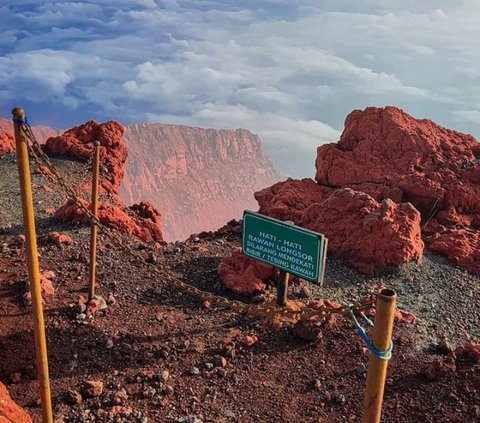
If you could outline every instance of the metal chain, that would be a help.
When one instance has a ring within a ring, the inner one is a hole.
[[[83,173],[81,174],[79,178],[79,182],[77,184],[77,193],[78,197],[81,197],[81,193],[83,192],[82,187],[88,176],[91,184],[91,178],[93,166],[94,157],[93,150],[85,164],[85,165]]]
[[[52,182],[61,186],[69,197],[82,212],[102,230],[110,240],[124,248],[130,255],[143,264],[159,276],[164,284],[169,283],[182,292],[234,310],[272,318],[278,316],[287,319],[306,319],[317,316],[326,317],[332,314],[348,315],[351,311],[359,313],[363,310],[368,310],[374,306],[373,297],[366,301],[351,305],[342,305],[338,307],[321,307],[317,308],[305,307],[299,310],[288,307],[280,307],[276,305],[250,305],[237,300],[233,300],[202,290],[184,282],[179,277],[175,277],[158,269],[155,265],[149,262],[142,256],[133,250],[120,236],[118,232],[102,224],[98,218],[94,216],[84,203],[87,202],[76,195],[76,190],[70,187],[65,179],[55,167],[48,156],[40,146],[28,124],[21,122],[21,129],[30,141],[29,148],[33,159],[37,165],[47,167],[49,171],[46,175]]]

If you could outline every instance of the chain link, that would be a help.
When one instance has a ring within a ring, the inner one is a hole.
[[[232,300],[200,289],[184,282],[179,277],[175,277],[159,269],[131,248],[122,238],[117,231],[104,225],[85,205],[86,201],[78,198],[76,190],[71,187],[66,180],[55,167],[48,156],[43,150],[36,139],[28,123],[19,123],[20,127],[31,142],[28,146],[34,161],[38,166],[45,166],[50,171],[45,174],[52,183],[60,185],[68,196],[85,215],[98,226],[101,231],[112,241],[123,248],[133,257],[160,277],[163,283],[167,282],[183,293],[229,308],[235,311],[273,318],[279,317],[293,321],[315,317],[326,317],[332,314],[339,314],[348,315],[352,311],[357,313],[374,307],[374,298],[352,305],[342,305],[338,307],[321,307],[317,308],[305,307],[299,310],[288,307],[282,307],[275,305],[250,305],[236,300]]]

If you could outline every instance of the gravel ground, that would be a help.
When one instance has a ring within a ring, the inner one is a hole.
[[[56,418],[60,422],[349,422],[360,421],[367,357],[349,319],[340,317],[330,323],[319,341],[310,343],[294,338],[289,325],[274,328],[270,322],[217,307],[203,308],[201,300],[179,292],[128,255],[121,247],[100,237],[98,260],[99,293],[107,299],[112,294],[117,302],[91,319],[78,320],[78,297],[86,294],[88,241],[88,227],[61,225],[44,210],[61,205],[66,197],[59,191],[46,192],[41,186],[48,183],[43,176],[33,175],[39,235],[52,230],[63,230],[75,240],[73,246],[63,247],[40,244],[41,269],[55,271],[55,296],[45,296],[51,374]],[[480,422],[478,399],[480,381],[478,364],[458,364],[456,372],[443,374],[431,382],[419,373],[424,364],[443,358],[431,349],[444,336],[456,344],[479,340],[480,280],[449,263],[440,256],[427,253],[420,263],[412,263],[382,276],[367,278],[335,259],[328,258],[324,288],[308,285],[312,296],[304,301],[321,298],[351,303],[383,286],[395,289],[399,297],[399,308],[415,314],[419,320],[414,324],[397,323],[394,334],[395,352],[389,368],[384,409],[384,422]],[[16,168],[13,157],[0,160],[0,247],[0,379],[8,384],[13,397],[39,420],[38,394],[29,308],[23,303],[26,277],[23,250],[16,237],[21,230]],[[193,242],[169,244],[159,249],[124,237],[125,243],[145,257],[152,257],[159,269],[202,289],[245,301],[250,300],[224,291],[215,271],[222,257],[241,242],[237,234],[224,234]],[[87,380],[103,382],[103,391],[98,397],[87,398],[82,387]],[[75,162],[57,159],[56,164],[73,178],[82,173],[83,167]],[[294,284],[289,291],[290,299],[300,299],[304,287]],[[242,342],[246,335],[258,337],[258,343],[249,348]],[[73,403],[70,390],[84,395],[77,405]],[[269,290],[267,298],[274,298],[274,290]],[[205,247],[207,252],[198,252],[198,245]]]

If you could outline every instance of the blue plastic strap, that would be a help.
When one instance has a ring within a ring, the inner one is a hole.
[[[349,304],[349,313],[355,322],[356,330],[366,346],[368,350],[378,358],[386,361],[390,360],[392,356],[393,347],[393,343],[391,340],[390,346],[387,350],[383,351],[378,350],[373,344],[367,334],[365,330],[359,323],[353,311],[353,304]],[[373,326],[373,322],[366,316],[362,312],[361,314],[364,318],[369,326]]]
[[[26,115],[24,120],[20,119],[13,119],[13,121],[19,124],[24,124],[28,126],[30,126],[28,120],[27,116]]]

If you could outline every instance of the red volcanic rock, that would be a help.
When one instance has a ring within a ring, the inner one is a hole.
[[[124,165],[127,158],[127,150],[123,138],[124,129],[122,125],[116,122],[112,121],[100,124],[94,121],[89,121],[84,124],[70,129],[58,136],[49,138],[46,142],[46,150],[58,154],[67,155],[87,162],[91,157],[94,149],[93,142],[98,140],[102,146],[100,158],[101,163],[106,169],[106,175],[102,179],[102,186],[109,192],[117,194],[124,175]]]
[[[0,382],[0,422],[5,423],[33,423],[32,418],[21,408],[13,401],[9,394],[5,385]]]
[[[480,219],[480,145],[472,136],[444,128],[429,120],[417,120],[401,110],[393,107],[379,108],[370,107],[362,111],[356,110],[347,117],[344,131],[339,142],[318,147],[316,180],[321,185],[331,187],[347,187],[367,193],[378,201],[389,198],[395,201],[410,202],[420,211],[425,220],[436,207],[437,213],[426,229],[432,236],[425,239],[428,247],[447,256],[451,261],[465,267],[471,272],[480,274],[478,255]]]
[[[116,122],[112,121],[100,124],[93,121],[89,121],[84,124],[73,128],[56,137],[49,138],[46,143],[46,150],[57,154],[66,155],[86,161],[91,158],[94,148],[93,141],[99,141],[101,146],[100,158],[102,167],[100,197],[99,216],[101,223],[136,237],[146,242],[163,240],[163,228],[160,214],[148,201],[132,205],[130,209],[124,206],[118,195],[118,190],[123,178],[125,162],[127,157],[127,149],[123,140],[123,126]],[[64,221],[90,223],[89,218],[84,213],[73,201],[69,200],[66,204],[56,211],[55,215]],[[90,190],[89,184],[81,186],[81,190]],[[84,205],[91,207],[86,201],[82,200]],[[111,203],[112,196],[115,201]]]
[[[64,233],[55,231],[53,231],[46,234],[43,238],[44,243],[48,243],[56,245],[72,245],[73,241],[70,236]]]
[[[475,343],[471,342],[469,343],[463,344],[459,346],[455,349],[454,354],[456,356],[457,362],[462,361],[469,362],[475,364],[480,363],[480,343]]]
[[[241,217],[244,209],[257,209],[253,193],[280,180],[271,163],[263,154],[259,137],[246,130],[216,130],[164,124],[140,124],[127,127],[125,131],[125,140],[129,149],[125,178],[120,191],[123,200],[128,204],[139,201],[146,198],[162,211],[162,218],[165,228],[165,239],[169,241],[187,239],[189,234],[215,230],[231,219]]]
[[[47,295],[54,295],[55,291],[54,287],[53,286],[53,280],[55,277],[55,273],[52,271],[42,271],[40,277],[40,281],[42,293],[46,294]]]
[[[223,260],[218,267],[218,274],[223,281],[226,287],[240,294],[250,294],[265,289],[265,280],[272,278],[274,274],[273,268],[267,265],[243,255],[240,249],[234,249],[230,256]]]
[[[441,231],[433,235],[428,238],[429,246],[430,250],[446,255],[452,262],[466,268],[473,273],[480,274],[480,231],[465,228],[459,229],[450,229],[442,227]]]
[[[347,189],[334,189],[319,186],[309,179],[299,180],[289,179],[255,194],[260,206],[260,213],[283,220],[292,220],[298,225],[325,234],[329,241],[329,251],[338,256],[343,257],[354,267],[365,273],[370,274],[377,270],[390,266],[395,266],[422,256],[424,245],[421,238],[420,221],[420,213],[410,204],[397,204],[390,200],[384,200],[381,204],[367,194]]]
[[[395,266],[422,256],[424,245],[420,231],[421,218],[430,220],[425,229],[424,240],[430,249],[446,255],[449,259],[475,273],[480,273],[480,145],[473,137],[441,127],[428,120],[417,120],[401,110],[393,107],[379,108],[370,107],[362,111],[356,110],[347,117],[340,141],[318,147],[316,163],[316,184],[311,180],[287,180],[257,192],[255,196],[260,206],[260,213],[283,220],[291,220],[296,224],[325,234],[329,240],[329,251],[344,258],[353,266],[365,273],[371,273],[389,266]]]
[[[2,132],[0,129],[0,157],[2,157],[6,154],[15,151],[15,142],[14,138],[13,133],[9,132]]]
[[[163,239],[163,231],[164,233],[160,212],[149,202],[144,201],[138,204],[134,204],[129,207],[142,221],[143,226],[145,226],[152,235],[152,239],[158,241]]]
[[[347,189],[341,189],[335,191],[322,202],[313,204],[305,211],[300,222],[300,226],[322,233],[329,239],[329,250],[336,255],[344,258],[354,267],[365,273],[370,274],[378,270],[391,266],[397,266],[411,260],[421,257],[423,252],[424,244],[421,238],[420,221],[420,213],[410,204],[397,204],[390,200],[385,200],[380,204],[367,194]]]
[[[99,205],[98,216],[101,223],[107,226],[128,234],[135,236],[145,242],[158,241],[162,241],[162,227],[160,219],[160,213],[147,203],[139,205],[134,205],[132,210],[124,209],[120,206],[115,205],[108,203],[103,203]],[[56,211],[55,215],[63,221],[67,222],[89,224],[90,220],[84,213],[72,200],[68,200],[66,204]],[[83,200],[81,200],[86,207],[90,209],[90,204]]]
[[[313,204],[321,202],[333,192],[332,189],[320,186],[310,179],[296,180],[289,178],[285,181],[279,183],[255,193],[255,198],[260,206],[259,213],[285,221],[292,221],[296,224],[300,224],[304,213],[307,208]]]
[[[414,324],[418,318],[412,313],[400,310],[395,311],[394,320],[396,322],[402,322],[410,324]]]
[[[451,205],[468,209],[479,209],[480,202],[479,169],[477,165],[478,143],[473,137],[441,127],[429,120],[417,120],[401,110],[393,107],[379,108],[369,107],[363,111],[355,110],[347,116],[344,131],[338,143],[325,145],[318,148],[316,164],[317,170],[316,179],[319,184],[332,187],[347,187],[368,193],[378,200],[388,197],[395,201],[409,201],[422,212],[429,213],[438,197],[445,207]],[[472,187],[472,182],[478,185]]]
[[[387,267],[400,265],[411,260],[420,258],[423,254],[424,244],[421,238],[420,213],[409,203],[397,204],[390,200],[385,200],[379,203],[367,194],[347,189],[318,189],[316,184],[309,180],[297,181],[289,179],[257,194],[256,197],[260,205],[260,211],[267,215],[293,221],[302,227],[325,234],[329,241],[329,252],[346,259],[348,263],[362,272],[369,274]],[[233,268],[235,259],[239,262],[234,271],[218,273],[226,286],[238,292],[253,292],[244,288],[245,281],[252,280],[250,269],[240,263],[245,259],[240,253],[223,261],[229,263],[227,268]],[[299,200],[290,195],[300,191]],[[257,278],[252,286],[261,286]],[[256,263],[251,258],[247,263]]]

